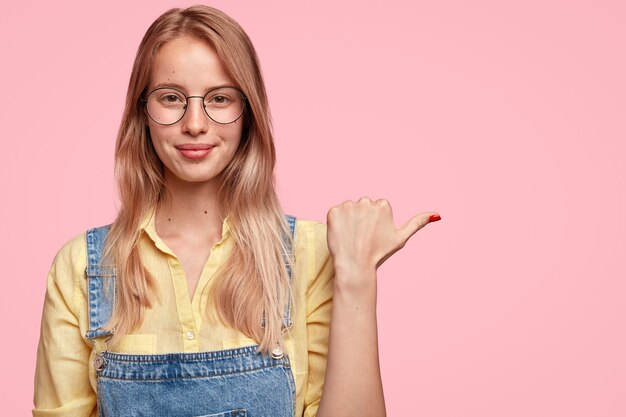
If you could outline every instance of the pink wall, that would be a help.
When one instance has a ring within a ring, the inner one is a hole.
[[[258,49],[271,100],[279,157],[277,173],[280,195],[287,211],[300,217],[324,220],[329,206],[365,195],[390,199],[398,224],[420,211],[437,210],[444,219],[422,230],[380,270],[379,303],[381,359],[389,416],[626,416],[625,249],[626,222],[625,31],[626,6],[620,1],[319,1],[313,2],[212,2],[242,23]],[[32,378],[46,274],[55,253],[65,241],[89,227],[112,221],[116,210],[112,152],[134,52],[148,24],[167,8],[192,4],[155,0],[141,4],[132,1],[86,2],[12,2],[1,14],[1,105],[2,263],[6,267],[1,302],[3,416],[29,415],[32,398]]]

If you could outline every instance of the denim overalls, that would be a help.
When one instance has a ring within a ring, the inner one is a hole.
[[[93,365],[97,369],[98,417],[137,417],[141,416],[160,417],[293,417],[295,413],[295,384],[288,357],[279,349],[275,349],[270,356],[257,353],[258,345],[225,350],[195,353],[175,353],[152,355],[119,354],[106,351],[106,341],[104,351],[97,353]],[[86,237],[87,243],[88,264],[86,269],[88,282],[89,328],[85,337],[92,340],[111,337],[111,333],[101,330],[109,319],[113,308],[115,293],[115,267],[100,265],[105,241],[110,225],[88,230]],[[288,302],[284,316],[284,326],[291,327],[290,306]],[[295,218],[287,215],[291,235],[295,239]],[[291,281],[292,270],[287,263],[288,274]]]

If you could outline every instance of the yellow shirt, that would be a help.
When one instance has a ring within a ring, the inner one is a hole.
[[[77,236],[64,245],[55,258],[48,277],[37,357],[33,417],[51,416],[76,417],[97,416],[96,401],[96,377],[93,361],[96,350],[102,350],[101,342],[94,343],[85,337],[88,325],[85,233]],[[139,243],[140,258],[156,281],[161,302],[146,310],[143,324],[133,333],[122,337],[118,345],[109,346],[109,351],[133,354],[158,354],[176,352],[203,352],[241,347],[257,343],[241,333],[218,322],[207,322],[204,312],[212,279],[217,269],[226,261],[234,243],[229,233],[228,219],[224,220],[221,240],[212,248],[203,270],[192,300],[190,300],[187,283],[181,262],[156,233],[153,211],[146,216],[141,226],[144,231]],[[296,385],[296,416],[315,417],[321,396],[326,365],[331,308],[333,267],[326,241],[326,226],[316,221],[296,220],[294,252],[296,261],[292,281],[294,299],[291,334],[286,341],[286,352],[289,356]]]

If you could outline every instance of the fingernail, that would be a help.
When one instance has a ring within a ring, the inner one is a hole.
[[[433,222],[441,220],[441,219],[440,215],[436,214],[429,216],[429,222]]]

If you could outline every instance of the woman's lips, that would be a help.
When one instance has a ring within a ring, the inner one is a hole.
[[[184,144],[176,146],[176,147],[185,158],[196,160],[201,159],[205,157],[209,154],[213,147],[213,146],[206,144]]]

